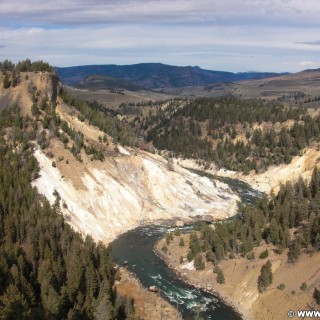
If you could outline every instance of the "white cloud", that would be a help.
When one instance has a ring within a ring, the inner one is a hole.
[[[0,1],[0,19],[6,21],[18,18],[25,22],[32,20],[37,23],[73,24],[94,23],[127,22],[153,22],[157,23],[172,22],[198,23],[203,22],[219,22],[248,21],[252,20],[256,22],[271,21],[277,21],[282,24],[286,21],[290,21],[296,24],[318,24],[320,5],[318,0],[298,0],[284,1],[262,0],[228,0],[224,1],[218,0],[129,0],[107,1],[91,1],[51,0],[45,1],[31,0],[27,2],[23,0]]]
[[[316,65],[316,63],[312,61],[301,61],[299,64],[299,66],[304,67],[312,67]]]
[[[0,2],[0,18],[1,22],[0,33],[0,59],[10,58],[16,61],[27,57],[46,60],[55,65],[66,65],[108,63],[126,64],[140,62],[160,62],[181,65],[199,65],[204,68],[236,71],[256,70],[273,71],[294,71],[301,67],[301,61],[318,61],[320,46],[312,45],[317,43],[320,25],[319,15],[320,4],[318,0],[192,0],[99,0],[93,1],[49,0],[45,2],[41,0],[13,0]]]

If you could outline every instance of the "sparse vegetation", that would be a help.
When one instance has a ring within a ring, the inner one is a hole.
[[[164,244],[161,249],[166,255],[168,251],[168,248],[166,244]]]
[[[173,239],[173,234],[171,232],[167,232],[165,237],[166,239],[166,245],[168,246]]]
[[[300,290],[306,292],[308,288],[307,284],[305,283],[307,282],[303,282],[300,287]]]
[[[217,283],[221,284],[225,283],[225,279],[224,274],[221,268],[217,265],[215,265],[213,271],[213,272],[217,274],[217,279],[216,277]]]
[[[21,61],[16,64],[15,64],[8,60],[4,60],[3,62],[0,62],[0,71],[3,72],[38,72],[42,71],[47,72],[54,72],[54,68],[47,63],[40,60],[38,61],[31,61],[30,59],[26,59]]]
[[[114,143],[121,143],[122,145],[126,145],[133,146],[137,144],[137,139],[135,135],[130,128],[124,125],[118,118],[109,116],[106,111],[101,105],[96,102],[90,102],[70,97],[63,89],[60,93],[60,97],[64,100],[65,103],[77,109],[80,113],[82,117],[88,120],[89,124],[96,126],[102,131],[109,135],[113,138]]]

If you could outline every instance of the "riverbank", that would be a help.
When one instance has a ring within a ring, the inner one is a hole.
[[[240,172],[231,171],[224,169],[219,169],[212,163],[208,169],[203,165],[199,165],[195,159],[174,159],[174,162],[186,168],[200,170],[214,175],[236,179],[246,182],[253,188],[260,191],[269,194],[272,189],[276,193],[278,192],[281,184],[289,181],[293,182],[298,180],[301,176],[304,180],[309,180],[315,167],[319,164],[320,151],[316,148],[312,148],[308,147],[303,150],[300,155],[293,158],[290,164],[283,164],[276,166],[270,166],[265,172],[257,173],[253,170],[248,174],[246,175]]]
[[[253,320],[250,314],[236,301],[232,299],[222,291],[218,289],[221,289],[217,286],[212,286],[210,277],[208,277],[208,273],[204,276],[203,274],[199,275],[192,266],[193,263],[186,263],[183,265],[180,264],[180,256],[177,255],[181,253],[183,257],[186,257],[188,251],[184,249],[188,248],[188,236],[186,235],[180,235],[187,243],[183,248],[180,247],[181,250],[177,249],[177,239],[181,237],[175,237],[172,243],[168,246],[169,250],[168,250],[167,254],[163,253],[162,248],[165,243],[165,237],[156,242],[154,249],[155,254],[161,258],[171,270],[172,270],[179,276],[181,280],[196,288],[217,296],[238,313],[240,314],[243,320]]]
[[[134,299],[135,311],[135,316],[140,318],[144,320],[159,320],[164,319],[173,320],[182,319],[180,313],[169,303],[158,294],[153,292],[151,292],[144,288],[136,277],[124,267],[119,268],[121,275],[121,280],[116,283],[116,287],[118,294],[122,296],[126,296]]]
[[[257,286],[257,281],[262,265],[266,264],[266,259],[257,259],[249,260],[245,258],[230,259],[222,261],[219,265],[223,271],[225,278],[225,284],[218,284],[216,280],[216,275],[213,271],[213,267],[212,263],[206,263],[205,269],[200,271],[195,270],[193,263],[188,262],[186,258],[189,248],[189,235],[185,234],[181,235],[184,240],[185,246],[179,247],[180,236],[176,236],[168,246],[168,250],[166,254],[161,250],[165,242],[164,238],[159,240],[155,246],[155,250],[168,266],[178,274],[185,281],[197,287],[217,295],[241,314],[243,319],[268,320],[282,320],[287,318],[287,313],[290,309],[295,311],[300,310],[319,309],[319,306],[315,305],[312,295],[315,286],[319,286],[320,276],[320,254],[316,253],[311,256],[303,254],[295,264],[287,264],[287,250],[280,255],[273,252],[272,247],[266,245],[255,248],[254,252],[256,258],[263,250],[268,249],[269,253],[268,259],[272,262],[273,284],[263,293],[259,293]],[[304,281],[308,285],[305,291],[299,289]],[[281,283],[286,287],[282,290],[277,288]],[[182,256],[183,263],[179,263]]]

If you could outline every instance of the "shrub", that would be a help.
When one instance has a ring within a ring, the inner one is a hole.
[[[166,244],[169,245],[171,241],[172,239],[173,241],[173,236],[171,232],[166,233],[166,237],[165,235],[166,240]]]
[[[300,290],[306,292],[308,288],[306,282],[303,282],[300,287]]]
[[[194,258],[194,255],[191,250],[190,250],[187,255],[187,259],[190,263]]]
[[[48,152],[47,153],[47,157],[52,158],[54,157],[54,154],[50,151]]]
[[[268,257],[269,255],[268,249],[267,249],[263,251],[259,256],[260,259],[264,259]]]
[[[214,267],[213,272],[217,274],[220,272],[221,272],[221,270],[219,266],[217,265],[215,266]]]
[[[279,290],[283,291],[285,288],[285,284],[283,283],[281,283],[278,287]]]
[[[313,296],[319,306],[320,304],[320,289],[317,289],[317,287],[314,291],[314,292]]]
[[[161,249],[165,254],[167,254],[168,248],[166,244],[164,244]]]
[[[221,270],[217,273],[217,277],[216,279],[219,284],[224,284],[225,282],[225,278],[222,270],[220,269]]]

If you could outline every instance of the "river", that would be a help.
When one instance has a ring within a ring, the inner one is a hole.
[[[240,320],[241,316],[217,297],[213,295],[197,289],[187,284],[178,278],[176,274],[170,269],[166,265],[154,252],[154,244],[168,231],[169,227],[158,225],[151,225],[153,226],[139,227],[128,232],[120,236],[111,244],[113,253],[113,258],[116,263],[121,265],[127,260],[127,268],[136,275],[144,287],[148,288],[153,285],[157,286],[160,290],[160,294],[173,305],[178,308],[185,320],[194,319],[196,307],[199,306],[202,310],[201,314],[204,319],[225,320]],[[234,179],[226,178],[219,178],[229,185],[233,191],[237,192],[243,201],[254,202],[256,198],[260,197],[261,193],[251,188],[248,184]],[[166,319],[165,314],[162,314],[162,319]],[[213,178],[213,176],[207,175],[208,177]],[[160,311],[165,313],[165,310]]]

